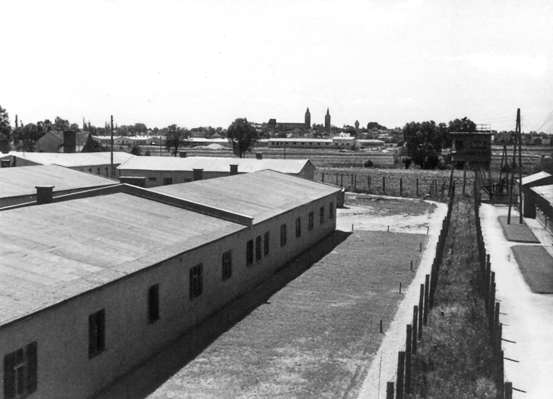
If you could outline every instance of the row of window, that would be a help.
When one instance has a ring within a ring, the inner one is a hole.
[[[25,347],[4,356],[4,391],[6,399],[15,399],[20,398],[35,391],[37,384],[37,345],[35,341]],[[105,330],[106,332],[105,309],[102,309],[90,315],[88,321],[89,342],[88,353],[90,359],[103,352],[106,347]],[[263,256],[268,256],[270,251],[270,234],[267,230],[263,236],[259,235],[253,240],[249,240],[246,245],[246,261],[247,265],[253,264],[254,258],[259,262]],[[159,284],[154,284],[147,289],[147,317],[150,324],[160,319]],[[201,263],[189,269],[189,298],[193,299],[200,296],[203,290],[203,266]],[[222,268],[222,280],[228,280],[232,275],[232,251],[228,250],[222,254],[221,262]],[[280,246],[284,247],[287,242],[287,224],[282,224],[280,228]],[[302,234],[302,226],[301,217],[297,217],[295,223],[295,234],[298,239]],[[308,231],[312,230],[314,226],[314,211],[308,213]],[[319,221],[321,225],[325,222],[325,207],[319,207]],[[334,209],[332,201],[328,209],[328,219],[334,219]]]

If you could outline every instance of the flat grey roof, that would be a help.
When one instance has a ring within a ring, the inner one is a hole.
[[[551,173],[550,175],[549,173],[542,171],[523,177],[521,183],[523,185],[525,185],[536,182],[540,180],[545,179],[551,177]]]
[[[284,173],[299,174],[310,161],[306,159],[266,159],[244,158],[216,157],[187,157],[183,158],[179,157],[149,156],[136,156],[128,160],[117,168],[121,171],[133,170],[168,171],[191,171],[194,169],[202,169],[207,172],[229,172],[231,164],[237,164],[239,172],[245,172],[249,173],[266,169],[272,169]]]
[[[106,165],[110,164],[111,157],[110,152],[91,152],[69,153],[57,153],[35,152],[23,152],[11,151],[8,155],[12,155],[39,164],[46,165],[53,164],[70,167]],[[135,156],[125,152],[114,152],[114,164],[120,164]]]
[[[143,269],[184,252],[213,241],[246,228],[242,225],[125,193],[117,193],[34,206],[29,206],[0,212],[0,326]]]
[[[553,206],[553,185],[549,184],[551,185],[547,185],[531,187],[530,190],[534,191],[534,192],[547,201]]]
[[[119,183],[118,182],[102,177],[56,165],[38,165],[36,166],[27,166],[0,168],[0,198],[12,197],[36,194],[36,185],[54,185],[54,192],[59,191],[105,186]]]
[[[197,181],[156,187],[151,189],[153,191],[212,206],[251,216],[254,218],[254,223],[267,219],[323,197],[339,192],[338,188],[270,170],[265,170],[258,172]]]

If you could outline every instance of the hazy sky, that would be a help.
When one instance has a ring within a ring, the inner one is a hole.
[[[189,127],[201,125],[226,126],[237,116],[262,123],[272,117],[282,121],[302,121],[305,108],[309,105],[313,123],[322,123],[327,106],[336,125],[377,121],[389,127],[402,126],[406,121],[433,119],[439,122],[466,115],[478,123],[490,123],[494,129],[513,129],[516,107],[522,108],[523,130],[537,129],[553,110],[553,0],[520,1],[506,0],[397,0],[393,1],[301,0],[104,1],[0,0],[2,50],[0,64],[0,103],[13,117],[17,113],[25,123],[59,115],[79,124],[83,117],[101,126],[112,112],[118,124],[143,122],[150,126],[175,123]]]

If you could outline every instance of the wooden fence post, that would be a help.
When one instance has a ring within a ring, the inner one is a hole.
[[[371,177],[369,174],[367,177],[367,183],[368,187],[367,192],[370,193],[371,187]]]
[[[400,177],[400,182],[399,184],[400,188],[399,186],[400,192],[400,197],[403,196],[403,182],[402,177]]]
[[[405,361],[405,393],[410,393],[411,366],[412,344],[412,327],[409,323],[406,327],[406,338]]]
[[[418,307],[416,304],[413,308],[413,318],[412,323],[413,327],[412,336],[412,353],[416,355],[417,346],[418,326]]]
[[[399,351],[398,354],[397,372],[396,379],[396,399],[403,399],[404,387],[404,374],[405,356],[405,352],[403,351]]]
[[[386,393],[386,399],[394,399],[394,382],[387,382]]]
[[[384,175],[382,178],[382,189],[384,194],[386,194],[386,178]]]
[[[513,392],[512,383],[510,382],[505,382],[504,385],[504,399],[512,399],[512,390]],[[393,387],[392,388],[393,390]]]
[[[326,173],[322,172],[322,180],[323,184],[325,180],[325,174]]]
[[[427,273],[425,277],[424,298],[424,314],[423,319],[424,325],[427,325],[428,316],[429,310],[430,312],[429,305],[429,285],[430,277]]]
[[[419,308],[418,321],[418,339],[420,340],[422,339],[423,325],[424,302],[424,284],[420,284]]]
[[[416,197],[420,196],[419,195],[419,180],[417,176],[416,181]]]

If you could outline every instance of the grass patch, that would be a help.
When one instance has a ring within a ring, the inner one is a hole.
[[[434,302],[434,306],[429,314],[429,323],[423,330],[423,338],[413,359],[413,392],[407,398],[458,399],[495,399],[497,394],[495,383],[497,370],[490,338],[488,332],[484,302],[479,290],[479,266],[475,219],[473,203],[463,199],[455,201],[452,212],[450,226],[446,240],[444,257],[440,268]]]
[[[539,241],[534,234],[524,222],[521,225],[518,221],[518,217],[511,217],[511,223],[507,225],[507,216],[499,216],[498,219],[503,231],[505,237],[508,241],[512,241],[528,243],[539,243]]]
[[[383,319],[385,329],[389,325],[403,296],[398,293],[399,281],[406,287],[412,280],[415,273],[410,271],[409,262],[412,258],[417,266],[420,260],[419,244],[427,236],[414,234],[356,231],[303,273],[278,291],[232,328],[218,338],[194,360],[182,368],[153,394],[151,398],[185,397],[202,398],[240,397],[319,398],[352,398],[356,396],[370,363],[384,336],[379,333],[379,320]],[[309,262],[309,258],[301,257],[294,262]]]
[[[541,246],[527,246],[517,245],[512,247],[515,258],[526,282],[532,291],[536,293],[549,294],[553,293],[553,259],[545,249]]]

